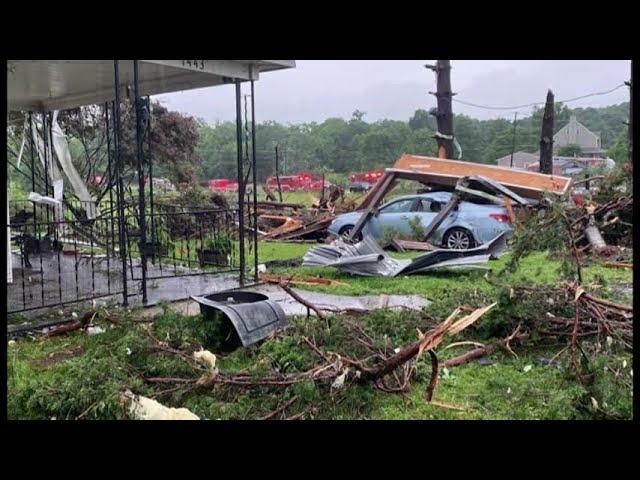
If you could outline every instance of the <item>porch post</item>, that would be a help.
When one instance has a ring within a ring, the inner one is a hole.
[[[258,231],[257,196],[257,178],[256,141],[255,109],[255,99],[254,81],[252,78],[251,83],[251,119],[252,125],[251,129],[252,135],[252,148],[253,200],[253,213],[254,219],[253,223],[254,227],[253,233],[254,253],[254,281],[259,281],[258,262]]]
[[[117,191],[116,200],[118,211],[119,247],[122,264],[123,303],[124,307],[128,305],[126,250],[126,222],[124,204],[124,190],[122,176],[122,166],[120,152],[121,126],[120,123],[120,96],[119,73],[119,65],[118,60],[114,60],[114,76],[115,90],[114,113],[114,139],[115,161],[115,172],[117,172]]]
[[[240,286],[244,286],[245,262],[244,227],[244,177],[243,173],[242,138],[241,98],[241,83],[239,79],[235,79],[236,111],[236,122],[237,144],[237,175],[239,187],[238,189],[239,233],[239,255],[240,271],[239,280]]]
[[[141,108],[141,99],[139,93],[139,60],[133,60],[134,88],[134,97],[136,128],[137,162],[139,193],[139,203],[138,207],[139,213],[139,224],[140,232],[139,251],[141,264],[142,278],[142,301],[143,305],[147,305],[147,286],[146,282],[147,272],[147,259],[146,250],[147,246],[146,237],[146,214],[145,195],[144,191],[145,181],[143,143],[143,123]]]

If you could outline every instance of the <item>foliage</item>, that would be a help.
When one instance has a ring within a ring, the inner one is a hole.
[[[338,174],[388,167],[403,153],[435,155],[436,143],[433,137],[436,129],[435,118],[423,109],[418,109],[408,121],[382,120],[370,123],[365,121],[366,113],[356,110],[350,119],[330,118],[325,121],[286,125],[271,121],[260,123],[256,126],[258,177],[259,181],[264,181],[266,177],[275,174],[275,146],[279,145],[282,175],[305,170]],[[486,163],[491,163],[510,152],[513,146],[513,122],[506,119],[478,120],[465,115],[454,115],[454,124],[456,136],[462,148],[462,160]],[[198,151],[202,160],[201,179],[234,177],[229,172],[235,172],[237,159],[235,147],[235,124],[231,122],[219,122],[213,125],[202,124]],[[555,130],[562,128],[574,113],[588,129],[601,132],[603,148],[614,146],[616,138],[627,131],[623,123],[628,115],[628,103],[595,109],[571,109],[559,102],[555,106]],[[539,147],[543,108],[536,108],[529,117],[518,118],[515,139],[516,150],[535,152]],[[327,179],[344,187],[346,182]]]
[[[408,223],[411,230],[411,239],[416,241],[420,241],[424,240],[424,228],[421,222],[420,216],[416,215],[409,219]]]
[[[623,130],[616,136],[615,141],[611,147],[608,151],[608,155],[615,160],[617,164],[629,161],[629,136],[627,131]]]
[[[530,214],[518,227],[512,234],[510,259],[505,268],[512,272],[517,270],[522,259],[533,252],[547,251],[552,252],[571,250],[568,244],[567,225],[562,215],[568,204],[558,202],[553,199],[545,198],[542,202],[548,206]],[[540,224],[544,224],[544,228],[540,228]]]
[[[393,239],[401,236],[401,232],[397,229],[393,227],[387,226],[382,226],[382,237],[379,244],[386,244],[392,241]]]
[[[220,231],[211,236],[207,236],[203,243],[203,249],[210,250],[214,251],[221,254],[230,254],[232,250],[233,244],[233,238],[231,234],[227,231]]]
[[[104,105],[92,105],[58,112],[58,123],[67,137],[73,164],[98,203],[114,186],[115,174],[109,175],[110,168],[108,151],[111,147],[111,170],[115,164],[113,114],[109,111],[109,127],[106,126],[106,114]],[[196,171],[201,162],[196,149],[200,133],[198,124],[194,118],[177,112],[170,111],[158,103],[152,103],[151,136],[147,138],[145,128],[142,140],[145,155],[151,155],[154,163],[154,177],[167,176],[173,184],[192,183]],[[137,145],[135,108],[131,102],[126,100],[121,103],[120,114],[121,121],[120,158],[123,167],[122,174],[126,182],[132,181],[136,174],[137,164]],[[15,160],[24,134],[29,132],[26,112],[11,112],[7,134],[7,155]],[[19,173],[13,168],[8,172],[27,191],[31,190],[31,155],[30,142],[26,141]],[[33,156],[37,191],[44,191],[45,179],[44,170],[34,149]],[[66,181],[65,198],[73,198],[75,194]],[[146,101],[142,101],[142,114],[144,119],[148,118]],[[34,115],[34,128],[38,128],[35,121],[41,117]]]
[[[566,157],[580,156],[582,152],[582,147],[581,149],[580,145],[574,144],[569,144],[559,148],[557,154],[560,156],[568,156]]]

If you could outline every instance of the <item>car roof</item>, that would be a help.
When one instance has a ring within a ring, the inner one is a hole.
[[[447,202],[450,200],[452,193],[444,191],[437,192],[435,191],[422,194],[417,194],[401,196],[388,201],[387,203],[391,203],[396,201],[403,200],[421,198],[443,202]]]

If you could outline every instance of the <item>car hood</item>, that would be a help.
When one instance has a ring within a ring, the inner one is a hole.
[[[362,214],[362,211],[357,211],[353,212],[337,215],[329,228],[331,231],[331,227],[336,228],[336,227],[340,228],[347,224],[356,224]]]

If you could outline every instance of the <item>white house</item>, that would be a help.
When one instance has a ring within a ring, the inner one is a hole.
[[[559,130],[553,137],[553,144],[554,154],[557,154],[558,150],[567,145],[578,145],[582,148],[582,156],[600,157],[604,156],[604,151],[601,146],[601,140],[600,133],[593,133],[577,120],[576,115],[570,117],[569,123]]]

